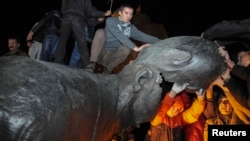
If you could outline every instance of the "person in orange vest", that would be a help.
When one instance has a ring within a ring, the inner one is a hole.
[[[193,101],[191,106],[188,107],[190,108],[185,107],[186,103],[184,103],[187,94],[184,90],[187,84],[179,85],[175,83],[172,87],[170,91],[166,94],[156,115],[152,121],[150,122],[151,124],[150,132],[151,131],[150,141],[182,141],[182,128],[186,125],[196,122],[202,113],[204,109],[206,104],[205,97],[205,93],[201,88],[200,90],[196,92],[197,98]],[[181,98],[185,96],[185,99]]]

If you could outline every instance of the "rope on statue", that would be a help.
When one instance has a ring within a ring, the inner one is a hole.
[[[113,0],[109,0],[108,3],[109,4],[110,3],[109,11],[110,10],[112,10],[113,2]]]

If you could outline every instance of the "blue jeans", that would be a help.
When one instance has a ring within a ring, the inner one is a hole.
[[[79,68],[81,68],[80,57],[80,55],[77,43],[75,42],[73,51],[72,52],[71,57],[69,62],[69,66]]]
[[[52,62],[54,58],[56,49],[58,45],[59,41],[59,36],[54,34],[49,34],[51,35],[45,35],[43,41],[41,54],[40,59],[46,61]]]

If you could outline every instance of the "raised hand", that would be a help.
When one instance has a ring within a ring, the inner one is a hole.
[[[205,100],[205,91],[203,89],[199,89],[199,90],[195,92],[197,96],[197,98],[200,102],[201,101]]]
[[[188,83],[181,84],[175,83],[174,83],[171,89],[173,91],[176,93],[179,93],[185,89],[188,84]]]

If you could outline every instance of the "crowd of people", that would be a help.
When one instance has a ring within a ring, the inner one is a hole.
[[[214,81],[207,90],[200,90],[194,93],[189,93],[184,90],[188,84],[181,85],[174,83],[169,90],[164,91],[164,97],[163,97],[156,115],[149,124],[144,140],[151,141],[206,141],[208,137],[207,131],[209,125],[227,125],[250,124],[250,44],[246,44],[250,42],[250,19],[238,20],[224,21],[211,26],[201,34],[202,38],[214,41],[218,44],[218,50],[225,59],[227,67],[227,71]],[[114,17],[111,10],[104,11],[99,11],[92,5],[90,0],[78,0],[79,4],[72,1],[63,0],[61,10],[54,10],[47,13],[30,29],[26,39],[27,47],[29,47],[28,54],[20,49],[20,39],[17,37],[8,37],[8,44],[9,51],[2,56],[14,56],[12,55],[26,56],[35,59],[67,65],[95,73],[97,64],[102,65],[105,69],[103,73],[107,74],[111,74],[116,66],[123,62],[132,51],[139,52],[145,48],[161,40],[157,37],[147,34],[140,30],[131,22],[134,12],[134,7],[128,4],[122,4]],[[132,130],[121,136],[129,135],[127,138],[119,138],[119,140],[137,140],[133,134]],[[68,53],[69,38],[73,38],[72,48],[74,49]],[[95,26],[101,23],[105,24],[104,28],[95,29]],[[230,52],[231,47],[239,49],[237,52]],[[138,46],[133,40],[143,42]],[[70,58],[66,59],[66,54],[70,54]],[[118,140],[117,135],[111,140]]]
[[[196,92],[196,96],[192,94],[185,95],[185,85],[181,86],[174,84],[170,91],[167,91],[155,118],[150,122],[151,126],[149,129],[149,133],[148,137],[150,141],[208,141],[208,126],[213,125],[250,125],[250,95],[249,91],[250,61],[249,41],[249,31],[250,19],[245,19],[243,20],[235,20],[219,22],[205,30],[201,35],[202,37],[215,42],[218,46],[218,51],[224,59],[228,69],[219,77],[205,90]],[[201,104],[196,104],[197,99]],[[231,47],[235,49],[230,49]]]

